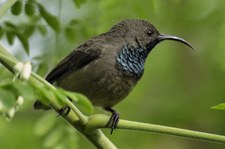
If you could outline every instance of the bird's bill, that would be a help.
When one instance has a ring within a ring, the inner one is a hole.
[[[160,42],[164,40],[172,40],[180,42],[188,46],[193,49],[192,45],[190,43],[183,39],[182,38],[170,35],[166,35],[162,34],[160,35],[159,35],[157,39],[158,39],[158,42]]]

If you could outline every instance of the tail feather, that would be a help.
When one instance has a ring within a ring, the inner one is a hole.
[[[34,109],[39,109],[46,110],[50,110],[51,108],[47,105],[43,104],[41,101],[37,100],[33,105]]]

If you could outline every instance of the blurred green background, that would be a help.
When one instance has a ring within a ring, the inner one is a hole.
[[[146,19],[156,26],[161,33],[176,35],[185,39],[191,43],[195,49],[194,52],[184,45],[174,42],[166,41],[156,46],[149,56],[146,63],[144,76],[130,95],[123,101],[114,107],[124,119],[163,125],[207,132],[225,135],[225,112],[209,108],[225,101],[225,12],[225,0],[206,0],[202,1],[190,0],[128,0],[87,0],[80,6],[75,6],[72,0],[63,1],[57,0],[36,0],[44,5],[47,10],[58,17],[65,29],[71,20],[77,20],[76,24],[69,30],[64,30],[59,33],[55,33],[49,27],[46,35],[42,36],[36,32],[32,35],[29,41],[30,45],[30,53],[28,56],[23,50],[18,40],[13,46],[9,46],[3,38],[0,42],[22,61],[31,60],[37,73],[43,76],[55,66],[57,62],[65,56],[73,49],[86,40],[100,33],[105,32],[113,25],[119,21],[126,18],[133,18]],[[32,108],[33,101],[26,101],[22,108],[9,123],[4,118],[0,117],[0,149],[13,149],[18,148],[27,149],[54,148],[58,149],[65,148],[93,148],[89,143],[72,129],[61,119],[55,117],[57,113],[49,112],[34,111]],[[138,148],[145,149],[151,148],[156,149],[193,149],[197,148],[214,149],[225,149],[224,145],[170,136],[148,133],[117,130],[110,136],[108,130],[103,131],[118,148],[127,149],[134,149]],[[26,17],[22,13],[18,16],[13,16],[9,11],[1,20],[2,22],[6,20],[17,22],[26,21]],[[0,78],[11,77],[5,68],[1,67]]]

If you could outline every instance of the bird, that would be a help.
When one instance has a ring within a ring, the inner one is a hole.
[[[121,101],[131,92],[143,75],[145,62],[150,52],[156,45],[165,40],[173,40],[181,43],[193,49],[192,45],[188,42],[180,37],[164,34],[160,34],[159,32],[149,21],[140,19],[124,19],[113,26],[106,32],[96,36],[88,40],[76,48],[57,64],[55,68],[47,75],[46,80],[50,83],[58,87],[74,92],[78,92],[87,96],[94,106],[101,107],[112,114],[106,126],[111,128],[111,135],[119,122],[119,113],[112,108]],[[38,99],[34,104],[34,109],[42,109],[46,110],[51,108],[47,105],[45,105]]]

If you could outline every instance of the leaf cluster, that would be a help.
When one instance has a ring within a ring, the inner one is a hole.
[[[23,46],[25,51],[29,54],[29,41],[28,43],[29,38],[33,35],[35,31],[38,31],[42,36],[46,35],[47,31],[47,26],[41,22],[44,20],[54,31],[59,32],[60,30],[60,23],[57,17],[53,15],[45,9],[45,7],[41,4],[34,0],[30,0],[26,1],[19,0],[11,7],[11,11],[12,15],[26,17],[28,21],[26,22],[22,22],[22,21],[18,24],[14,23],[11,21],[4,21],[0,26],[0,38],[4,38],[4,34],[7,40],[10,45],[13,45],[16,37],[18,38]]]
[[[37,31],[38,32],[43,36],[45,36],[48,32],[48,28],[50,28],[57,34],[61,32],[64,32],[65,37],[70,41],[75,41],[76,37],[76,31],[80,29],[76,27],[79,26],[80,21],[76,19],[72,20],[67,24],[65,25],[61,22],[59,17],[57,15],[53,14],[48,10],[47,10],[45,6],[36,0],[29,0],[25,1],[21,0],[19,0],[11,7],[10,11],[13,16],[19,17],[23,18],[20,20],[26,20],[25,22],[21,21],[18,23],[14,22],[11,20],[7,20],[0,23],[0,39],[5,38],[9,44],[9,45],[13,45],[15,41],[16,38],[20,41],[26,53],[29,54],[30,47],[29,42],[30,37]],[[73,0],[74,5],[78,7],[79,7],[87,1],[85,0]]]

